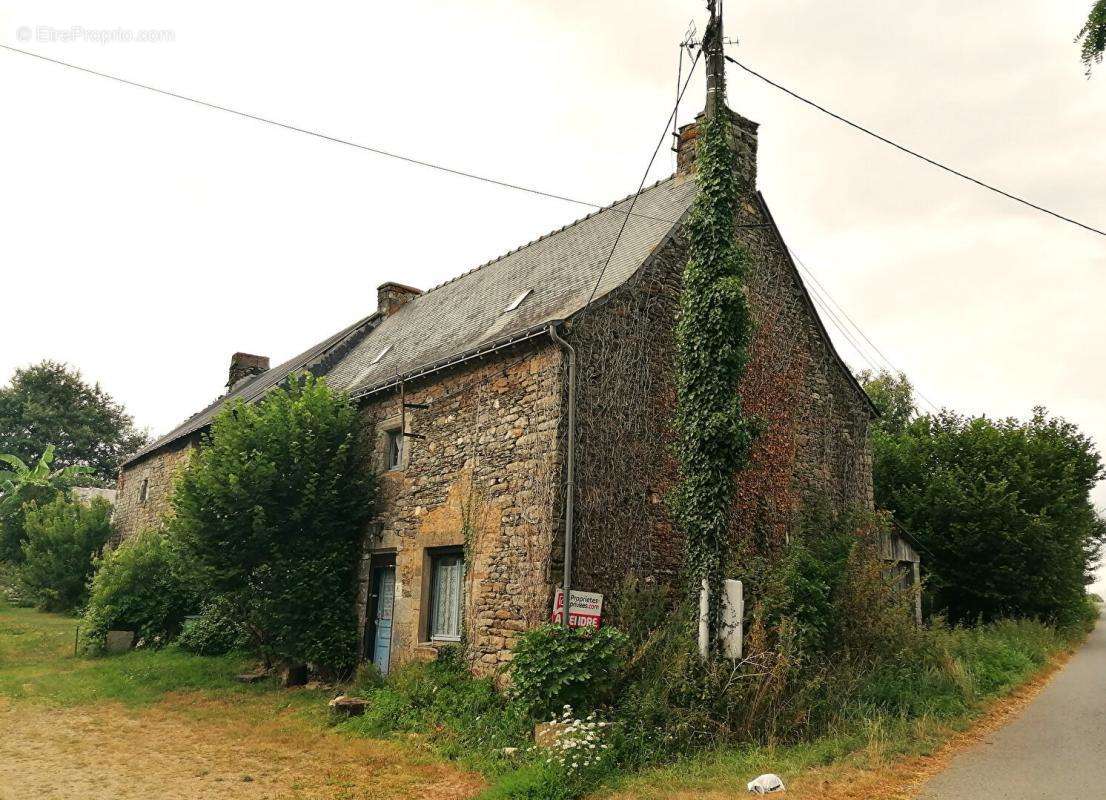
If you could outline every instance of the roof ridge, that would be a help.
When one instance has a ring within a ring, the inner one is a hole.
[[[248,402],[266,393],[294,372],[308,370],[321,361],[333,350],[339,347],[358,331],[370,324],[380,313],[374,311],[305,350],[294,355],[268,370],[251,376],[240,386],[219,396],[166,433],[154,439],[121,461],[121,467],[154,452],[203,427],[189,428],[192,423],[230,401],[240,399]],[[263,388],[257,396],[250,396],[249,390],[259,385],[268,377],[273,377],[278,371],[280,375],[274,382]]]
[[[559,234],[600,214],[613,209],[617,206],[659,186],[663,183],[672,180],[676,177],[676,173],[672,173],[648,186],[593,211],[588,214],[506,252],[427,289],[419,297],[413,298],[410,303],[428,295],[432,292],[455,282],[477,271],[483,269],[542,241]]]

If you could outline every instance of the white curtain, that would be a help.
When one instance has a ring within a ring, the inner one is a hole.
[[[463,557],[459,554],[450,554],[437,557],[434,561],[434,569],[432,589],[431,639],[459,639],[461,631]]]

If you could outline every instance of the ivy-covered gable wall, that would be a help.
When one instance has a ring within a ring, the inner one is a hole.
[[[678,477],[672,422],[675,408],[675,326],[688,244],[680,229],[631,280],[594,306],[573,328],[572,339],[579,351],[577,470],[579,478],[575,583],[579,589],[613,593],[628,574],[675,582],[683,565],[684,544],[674,524],[667,501]],[[871,411],[830,348],[781,240],[755,190],[756,125],[737,116],[734,126],[738,169],[747,171],[734,230],[747,255],[745,280],[755,326],[741,392],[744,413],[760,422],[748,467],[739,475],[730,526],[733,537],[754,537],[766,543],[784,541],[806,503],[823,501],[838,509],[872,505],[871,459],[866,438]],[[695,128],[683,129],[678,180],[693,180]]]

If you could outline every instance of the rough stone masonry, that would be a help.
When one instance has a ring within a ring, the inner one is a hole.
[[[673,331],[686,252],[681,221],[694,195],[694,124],[681,129],[678,174],[643,193],[620,248],[629,267],[615,265],[594,305],[585,304],[623,216],[612,208],[599,212],[426,293],[393,282],[381,286],[377,312],[287,363],[259,374],[232,376],[230,395],[253,402],[296,371],[310,370],[357,397],[375,455],[380,492],[365,542],[357,599],[364,657],[392,664],[434,656],[444,646],[459,647],[476,672],[492,673],[508,660],[519,633],[548,619],[562,564],[567,392],[565,355],[546,330],[552,324],[578,351],[576,588],[614,596],[629,575],[665,582],[678,579],[683,546],[668,513],[667,497],[676,479],[670,421],[675,400]],[[756,125],[737,116],[736,165],[748,189],[734,228],[750,255],[748,289],[756,324],[751,363],[742,391],[745,407],[763,423],[749,469],[740,475],[732,522],[733,533],[784,541],[806,503],[823,502],[837,509],[872,504],[871,461],[866,438],[873,408],[830,342],[763,198],[755,191]],[[128,462],[120,472],[115,522],[121,538],[155,525],[166,510],[172,480],[205,429],[218,402]],[[435,636],[430,622],[443,608],[461,621],[456,636]],[[464,565],[457,596],[438,565],[443,554]],[[426,351],[437,338],[446,341],[429,357],[403,354]],[[394,378],[383,371],[389,357],[395,359]],[[400,409],[400,385],[410,409]],[[391,589],[395,601],[380,613]]]

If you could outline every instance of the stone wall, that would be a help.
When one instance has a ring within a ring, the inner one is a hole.
[[[464,632],[468,658],[478,672],[491,672],[510,657],[509,649],[521,631],[547,618],[551,608],[550,562],[555,536],[561,468],[557,437],[561,419],[562,355],[549,339],[405,386],[407,402],[429,407],[407,411],[406,430],[426,438],[408,438],[398,470],[383,470],[388,431],[400,427],[399,393],[369,400],[363,410],[367,431],[374,441],[379,471],[378,513],[367,538],[358,602],[363,636],[366,629],[372,564],[394,556],[397,581],[392,625],[391,664],[433,656],[442,643],[428,642],[429,558],[436,548],[461,547],[465,552]]]
[[[156,527],[160,519],[169,509],[169,498],[176,475],[186,463],[195,441],[194,437],[183,439],[127,465],[121,470],[117,480],[117,493],[113,517],[113,545],[118,543],[147,529]],[[145,499],[142,491],[145,484]]]
[[[574,322],[571,340],[578,348],[580,363],[577,462],[579,484],[574,586],[611,595],[628,575],[674,580],[682,566],[683,544],[672,523],[666,500],[677,479],[677,466],[671,450],[675,352],[674,329],[687,246],[678,234],[661,246],[637,275]],[[747,469],[739,476],[732,522],[735,540],[752,536],[758,545],[784,543],[805,505],[827,502],[835,509],[872,505],[871,462],[867,439],[870,410],[829,347],[796,272],[757,195],[750,191],[744,198],[736,230],[749,256],[747,283],[756,326],[749,368],[741,389],[745,410],[763,424]]]

